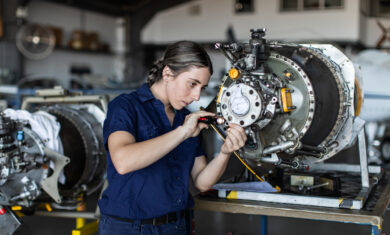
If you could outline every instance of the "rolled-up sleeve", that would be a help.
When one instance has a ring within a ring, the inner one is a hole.
[[[120,131],[126,131],[130,133],[134,136],[136,132],[135,125],[135,120],[134,113],[135,115],[134,107],[131,102],[122,98],[123,97],[119,96],[113,100],[109,103],[106,118],[104,122],[103,129],[104,144],[107,149],[107,144],[108,138],[113,132]]]

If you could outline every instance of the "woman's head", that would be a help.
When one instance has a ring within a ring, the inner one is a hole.
[[[175,43],[168,46],[161,59],[155,62],[152,68],[149,72],[147,82],[150,87],[155,83],[161,80],[163,73],[163,69],[167,66],[173,74],[175,76],[179,75],[179,74],[188,70],[193,67],[204,68],[208,68],[210,76],[213,72],[212,64],[209,56],[205,50],[198,44],[194,42],[188,41],[179,41]]]
[[[199,100],[201,91],[207,85],[213,70],[210,58],[204,49],[199,45],[193,42],[187,41],[179,41],[169,46],[160,60],[155,63],[153,68],[149,71],[148,85],[153,88],[160,87],[159,89],[161,96],[159,97],[164,103],[169,105],[178,110],[181,109],[194,101]]]

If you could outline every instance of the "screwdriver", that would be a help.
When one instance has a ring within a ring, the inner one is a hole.
[[[225,121],[226,120],[222,117],[214,116],[215,117],[209,116],[204,116],[206,117],[201,117],[197,120],[200,122],[208,124],[216,124],[220,125],[224,123]]]

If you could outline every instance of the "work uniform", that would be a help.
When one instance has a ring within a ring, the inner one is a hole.
[[[126,131],[132,134],[137,142],[148,140],[157,137],[173,130],[183,124],[186,115],[190,113],[187,109],[177,110],[174,119],[172,126],[168,120],[163,103],[154,97],[148,85],[146,83],[134,92],[127,94],[122,94],[109,103],[107,115],[103,129],[104,141],[107,154],[107,176],[109,184],[108,188],[104,191],[99,203],[101,214],[99,229],[99,234],[157,234],[188,234],[185,216],[188,220],[188,208],[192,208],[194,203],[188,189],[189,177],[196,157],[204,155],[200,145],[199,137],[188,138],[165,156],[152,164],[142,169],[122,175],[118,174],[111,160],[107,145],[108,138],[114,131]]]

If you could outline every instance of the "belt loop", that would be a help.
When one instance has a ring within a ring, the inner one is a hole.
[[[141,229],[142,225],[140,220],[134,220],[134,222],[132,222],[134,227],[138,230],[141,231]]]
[[[156,224],[156,218],[153,218],[152,221],[152,225],[155,226]]]

